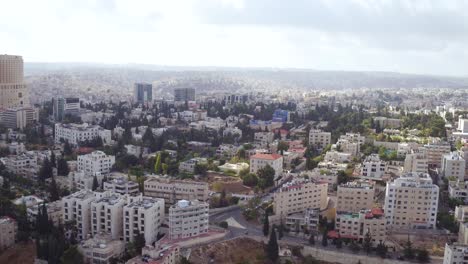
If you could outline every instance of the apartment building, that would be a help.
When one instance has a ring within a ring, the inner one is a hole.
[[[57,226],[60,224],[64,224],[63,219],[63,201],[59,200],[54,202],[50,202],[46,204],[46,208],[48,216],[49,221],[50,221],[55,225],[53,226]],[[36,220],[39,210],[42,210],[42,204],[37,204],[33,206],[28,208],[27,207],[27,212],[28,220],[32,223],[36,223]]]
[[[208,183],[204,182],[200,182],[187,180],[176,180],[168,178],[154,177],[149,177],[144,183],[145,195],[151,197],[160,198],[164,199],[166,207],[167,208],[174,204],[179,200],[192,200],[207,201],[209,197],[209,188]]]
[[[14,219],[7,216],[4,216],[0,218],[0,250],[2,251],[11,246],[15,244],[17,231],[17,223]]]
[[[93,236],[101,233],[110,234],[112,239],[121,239],[123,235],[122,233],[123,229],[123,208],[127,201],[127,197],[119,194],[107,191],[103,193],[102,197],[91,202],[91,231]]]
[[[112,167],[115,163],[115,156],[110,155],[106,155],[103,151],[93,151],[92,153],[78,156],[77,163],[77,170],[82,171],[87,175],[94,175],[99,174],[104,175],[109,173]]]
[[[272,132],[255,132],[254,135],[254,143],[262,147],[266,147],[267,145],[272,143],[274,140],[274,133]]]
[[[29,105],[29,90],[24,80],[24,73],[23,58],[20,56],[2,54],[4,55],[0,55],[0,108],[20,107]]]
[[[341,238],[347,238],[356,240],[358,242],[362,243],[368,233],[370,234],[372,243],[374,246],[386,240],[387,232],[387,225],[383,210],[379,208],[362,210],[356,213],[346,212],[337,213],[335,223],[335,229]]]
[[[91,204],[96,198],[95,193],[89,190],[81,190],[70,195],[62,198],[63,204],[63,222],[65,223],[71,221],[75,221],[75,226],[77,230],[77,237],[79,240],[86,239],[91,232]]]
[[[285,222],[286,227],[293,232],[302,232],[306,233],[305,230],[311,232],[318,231],[320,214],[320,210],[311,208],[309,208],[303,211],[305,212],[291,214],[286,217]]]
[[[24,129],[28,125],[33,123],[38,120],[38,112],[35,108],[28,106],[23,106],[21,107],[17,107],[4,109],[0,114],[0,120],[3,125],[8,128],[15,129]]]
[[[137,195],[140,193],[138,183],[131,181],[128,180],[124,178],[117,178],[104,182],[103,187],[104,190],[123,195],[127,194],[130,195]]]
[[[146,245],[150,245],[156,241],[162,223],[163,223],[165,214],[164,209],[164,201],[163,199],[147,197],[139,195],[141,196],[133,197],[130,203],[124,206],[123,211],[123,216],[124,222],[123,226],[124,240],[126,242],[133,242],[138,233],[144,235]]]
[[[289,215],[294,213],[298,213],[310,208],[315,209],[319,209],[321,210],[326,208],[328,203],[328,198],[327,194],[328,184],[314,181],[309,179],[299,179],[297,178],[285,184],[274,193],[274,213],[281,218],[284,218]]]
[[[250,173],[256,173],[261,169],[268,165],[274,169],[275,173],[275,178],[281,175],[283,171],[283,158],[281,155],[277,154],[256,154],[250,157]]]
[[[439,142],[437,143],[432,143],[424,145],[424,150],[426,154],[428,161],[428,163],[429,167],[440,168],[441,166],[442,158],[445,154],[449,154],[451,151],[451,147],[449,143],[445,142]]]
[[[86,123],[80,124],[71,124],[55,123],[55,142],[59,143],[63,141],[68,141],[72,145],[77,145],[81,142],[94,139],[100,137],[104,144],[111,144],[111,131],[104,129],[99,126],[95,125],[90,125]]]
[[[190,201],[186,200],[180,200],[174,205],[169,208],[169,239],[176,239],[192,237],[200,235],[208,232],[209,222],[209,207],[208,203],[204,202],[200,202],[197,200]]]
[[[191,101],[195,101],[195,88],[177,88],[175,89],[174,90],[174,101],[179,102]]]
[[[52,102],[53,106],[53,116],[55,121],[62,121],[66,115],[73,115],[75,116],[80,114],[80,102],[79,98],[67,98],[60,97],[56,98],[53,98]]]
[[[13,155],[1,158],[0,157],[0,162],[4,164],[7,170],[19,176],[30,178],[33,177],[33,178],[37,177],[37,173],[40,167],[38,165],[37,156],[24,153],[20,155]]]
[[[337,189],[337,199],[336,212],[342,212],[357,213],[364,209],[370,209],[374,207],[374,199],[375,193],[374,182],[367,180],[358,180],[339,185]]]
[[[461,181],[457,179],[458,180],[453,181],[449,181],[448,186],[449,197],[455,199],[461,200],[467,202],[468,202],[468,181]]]
[[[109,234],[96,234],[91,238],[81,242],[78,247],[78,249],[82,254],[84,258],[85,263],[90,263],[109,264],[111,259],[120,257],[124,253],[125,247],[125,242],[120,240],[113,239]]]
[[[352,160],[352,155],[348,153],[339,152],[335,150],[329,150],[331,151],[327,151],[325,155],[324,160],[326,162],[344,163],[349,162]]]
[[[327,145],[331,144],[331,132],[325,132],[321,130],[319,130],[311,129],[309,133],[309,144],[317,149],[321,150],[325,148]]]
[[[443,264],[464,264],[468,263],[468,244],[457,243],[449,244],[447,243],[445,246]]]
[[[196,166],[199,164],[207,164],[207,160],[204,158],[192,158],[192,159],[181,162],[180,161],[179,168],[179,172],[194,173],[195,173]]]
[[[379,156],[376,154],[372,154],[367,157],[366,158],[362,164],[361,169],[361,176],[364,178],[375,180],[382,180],[382,179],[385,174],[387,170],[387,164],[386,162],[381,160]]]
[[[450,153],[442,156],[442,160],[440,174],[442,177],[459,179],[460,181],[464,181],[465,179],[465,169],[466,163],[465,161],[458,152],[452,152]]]
[[[385,213],[387,221],[387,225],[391,228],[408,229],[434,229],[436,226],[436,220],[438,207],[439,191],[439,187],[433,183],[431,177],[426,173],[413,173],[405,174],[391,182],[387,182],[385,201]]]
[[[360,135],[358,132],[358,134],[350,133],[346,133],[346,135],[342,135],[334,146],[335,149],[339,149],[342,152],[351,154],[353,156],[358,156],[360,152],[360,148],[363,143],[364,143],[365,139],[365,137]]]
[[[413,172],[420,173],[427,173],[428,171],[428,159],[425,153],[423,152],[412,152],[414,153],[407,154],[405,158],[403,171],[407,173]]]
[[[456,221],[461,223],[468,222],[468,205],[461,205],[455,207],[455,214],[454,212],[455,219]]]
[[[94,179],[94,176],[96,176],[98,183],[101,183],[103,179],[104,175],[97,173],[93,175],[87,174],[83,171],[73,171],[68,174],[68,177],[70,185],[70,189],[73,190],[92,190],[93,183]]]

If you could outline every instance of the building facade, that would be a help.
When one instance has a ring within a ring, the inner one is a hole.
[[[176,239],[192,237],[200,235],[208,232],[209,222],[209,207],[208,203],[204,202],[200,202],[197,200],[190,201],[186,200],[180,200],[174,205],[169,208],[169,239]]]
[[[9,247],[14,245],[16,241],[17,228],[17,223],[14,219],[7,216],[4,216],[0,218],[0,250],[4,250]]]
[[[61,141],[66,141],[72,145],[76,146],[81,142],[85,141],[89,141],[100,137],[104,144],[111,144],[111,131],[104,129],[99,126],[95,125],[90,125],[86,123],[80,124],[68,124],[56,123],[55,126],[55,143],[61,143]]]
[[[127,201],[127,197],[115,193],[109,192],[104,192],[102,197],[91,202],[91,232],[93,236],[102,233],[106,234],[110,234],[112,239],[120,240],[123,236],[123,208]]]
[[[349,182],[339,185],[337,189],[337,199],[336,212],[342,212],[357,213],[364,209],[370,209],[374,207],[374,200],[375,192],[374,183],[370,181],[366,180],[359,180],[357,181]]]
[[[75,221],[75,226],[77,230],[77,238],[80,240],[86,239],[91,233],[91,203],[96,199],[95,195],[96,194],[89,190],[83,190],[62,198],[63,204],[63,211],[64,223],[71,221]]]
[[[465,169],[466,163],[462,156],[457,152],[451,152],[451,153],[443,155],[442,159],[441,168],[441,173],[440,173],[442,177],[451,178],[455,178],[461,181],[465,181]]]
[[[177,88],[175,89],[174,90],[174,101],[179,102],[191,101],[195,101],[195,88]]]
[[[335,229],[341,238],[353,239],[360,243],[363,242],[367,234],[370,235],[372,244],[375,246],[381,242],[385,242],[387,234],[386,220],[382,209],[378,208],[363,210],[356,213],[336,213]]]
[[[148,83],[135,83],[134,86],[134,100],[137,102],[141,103],[146,102],[150,102],[153,100],[152,91],[152,84]]]
[[[387,168],[387,164],[386,162],[381,160],[379,156],[376,154],[372,154],[367,157],[366,158],[362,164],[361,171],[362,178],[363,177],[368,179],[377,180],[382,180],[382,179],[386,172]]]
[[[391,228],[395,229],[432,229],[436,228],[436,222],[438,206],[439,192],[439,187],[433,183],[431,177],[426,173],[407,173],[391,182],[387,182],[385,201],[385,213],[387,221],[387,225]]]
[[[18,107],[29,106],[29,92],[27,87],[24,81],[24,71],[23,60],[21,56],[9,55],[0,55],[0,110],[3,109]]]
[[[331,144],[331,132],[324,132],[321,130],[315,130],[311,129],[309,133],[309,144],[320,150],[325,148],[327,145]]]
[[[57,121],[62,121],[66,115],[70,115],[77,116],[80,114],[80,102],[79,98],[67,98],[59,97],[57,98],[53,98],[53,112],[54,120]]]
[[[250,173],[256,173],[261,169],[268,165],[274,169],[275,173],[275,178],[281,175],[283,171],[283,158],[281,155],[277,154],[256,154],[250,157]]]
[[[115,156],[110,155],[106,155],[103,151],[93,151],[92,153],[78,156],[77,161],[77,170],[82,171],[87,175],[94,175],[99,174],[104,175],[109,173],[112,167],[115,163]]]

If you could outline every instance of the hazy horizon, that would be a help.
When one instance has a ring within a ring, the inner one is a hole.
[[[66,1],[51,0],[41,1],[19,0],[2,3],[5,11],[0,18],[0,33],[1,53],[21,55],[26,62],[51,63],[84,63],[117,65],[140,64],[176,67],[298,69],[326,71],[387,72],[443,76],[468,76],[468,2],[459,0],[441,1],[432,0],[412,2],[400,0],[390,1],[385,0],[321,1],[298,0],[285,2],[260,0],[221,0],[153,1],[105,0]]]

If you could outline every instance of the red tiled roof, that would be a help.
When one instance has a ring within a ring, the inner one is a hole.
[[[383,209],[379,208],[372,208],[371,211],[372,214],[375,215],[380,216],[384,214]]]
[[[264,154],[258,153],[256,154],[252,156],[251,155],[251,159],[253,158],[254,159],[258,159],[271,160],[275,160],[281,158],[282,156],[278,154]]]

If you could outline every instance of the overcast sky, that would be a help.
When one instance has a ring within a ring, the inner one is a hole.
[[[468,75],[468,1],[464,0],[384,0],[335,0],[169,0],[165,1],[151,0],[0,0],[0,53],[23,55],[25,61],[46,62],[75,62],[138,63],[180,66],[220,66],[306,68],[324,70],[348,70],[389,71],[446,75]]]

